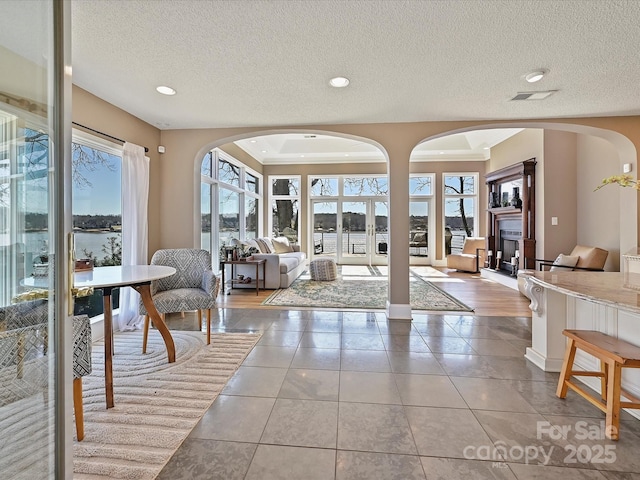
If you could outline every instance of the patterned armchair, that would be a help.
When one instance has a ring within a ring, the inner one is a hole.
[[[0,407],[45,390],[48,384],[48,362],[47,358],[48,332],[48,300],[33,300],[0,307],[0,380]],[[85,315],[73,317],[73,398],[77,437],[80,442],[84,437],[82,390],[82,377],[91,373],[92,369],[91,356],[91,330],[89,318]]]
[[[202,309],[207,311],[207,344],[210,344],[211,316],[211,309],[216,306],[216,299],[220,290],[220,280],[212,271],[210,254],[207,250],[191,249],[163,249],[155,252],[151,260],[151,265],[160,265],[173,267],[177,270],[174,275],[151,282],[150,290],[155,307],[162,316],[168,313],[191,311],[196,310],[198,314],[198,319],[200,326],[202,321]],[[140,303],[140,314],[145,316],[142,353],[146,353],[149,324],[149,315],[141,301]]]

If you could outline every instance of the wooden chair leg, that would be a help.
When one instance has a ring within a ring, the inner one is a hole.
[[[24,374],[24,368],[25,346],[26,341],[24,334],[20,334],[17,339],[17,352],[16,356],[17,374],[17,379],[22,379]]]
[[[77,437],[78,441],[82,441],[84,437],[84,428],[83,405],[82,382],[82,378],[80,377],[78,378],[74,378],[73,383],[73,401],[75,418]]]
[[[202,329],[202,310],[198,309],[197,312],[198,322],[200,332]]]
[[[207,345],[209,345],[211,341],[211,309],[207,309]]]
[[[606,437],[612,440],[618,440],[619,436],[619,425],[620,419],[619,414],[620,410],[621,382],[621,372],[622,368],[620,363],[613,362],[608,365],[607,399],[606,422],[606,429],[605,433]]]
[[[567,382],[570,378],[576,351],[575,341],[569,337],[569,341],[566,348],[565,355],[562,368],[561,370],[558,384],[556,394],[560,398],[565,398],[567,394],[568,389]]]
[[[183,310],[181,313],[181,318],[184,319],[185,317],[185,313]]]
[[[143,338],[142,353],[145,354],[146,352],[148,337],[148,333],[149,329],[150,319],[149,315],[145,315],[143,330]]]

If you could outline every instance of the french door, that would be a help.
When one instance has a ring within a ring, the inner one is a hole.
[[[383,265],[387,263],[388,245],[388,201],[379,199],[356,200],[316,200],[312,201],[313,223],[313,257],[332,256],[340,264]]]

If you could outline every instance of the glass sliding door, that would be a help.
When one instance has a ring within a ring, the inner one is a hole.
[[[410,221],[409,244],[409,252],[411,264],[416,264],[427,263],[423,261],[429,256],[429,249],[430,219],[429,215],[430,205],[428,200],[410,200]]]
[[[386,264],[389,247],[388,241],[389,241],[388,227],[389,215],[389,207],[387,201],[372,201],[372,218],[369,238],[372,243],[370,247],[371,255],[371,263],[377,265]]]
[[[65,238],[71,227],[70,192],[71,124],[63,121],[70,104],[61,93],[66,81],[61,73],[69,48],[62,43],[62,29],[68,28],[69,12],[67,2],[42,1],[0,1],[0,64],[4,67],[0,79],[0,477],[5,478],[70,478],[72,473],[66,470],[72,451],[64,447],[72,441],[72,417],[66,415],[71,406],[71,358],[63,354],[73,347],[66,344],[69,334],[65,289],[69,287],[65,273],[67,265]]]

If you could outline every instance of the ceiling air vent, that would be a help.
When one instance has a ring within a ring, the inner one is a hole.
[[[551,91],[528,92],[519,92],[511,99],[512,101],[533,100],[541,100],[546,98],[556,92],[556,90],[549,90]]]
[[[316,138],[316,135],[304,135],[304,138]]]

